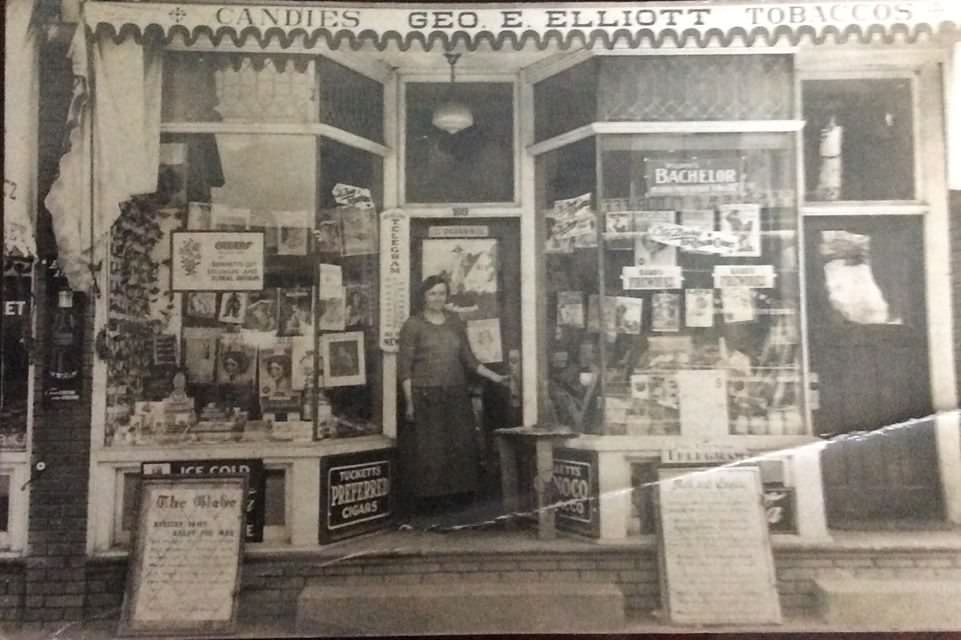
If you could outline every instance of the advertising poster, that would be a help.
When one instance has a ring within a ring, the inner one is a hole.
[[[583,293],[579,291],[560,291],[557,295],[557,324],[561,326],[566,326],[579,328],[583,328],[585,324],[585,319],[584,300]]]
[[[300,256],[307,255],[309,247],[309,238],[313,225],[313,217],[310,211],[275,211],[273,214],[278,226],[277,235],[277,255],[283,255]]]
[[[728,287],[721,290],[721,297],[724,322],[728,323],[751,322],[755,320],[755,312],[752,289],[744,287]]]
[[[710,370],[681,370],[676,373],[679,398],[681,431],[681,435],[707,439],[726,436],[729,424],[722,418],[728,415],[726,372],[722,369]]]
[[[376,254],[378,246],[376,211],[372,208],[344,208],[341,212],[343,228],[343,255],[347,256]]]
[[[631,250],[634,245],[634,239],[632,236],[634,229],[634,213],[627,211],[610,211],[605,214],[605,227],[606,247],[611,250]]]
[[[662,292],[653,294],[652,299],[652,330],[656,332],[676,332],[680,330],[680,295],[676,293]]]
[[[171,287],[172,291],[258,291],[264,289],[264,232],[219,232],[179,231],[171,234],[172,242]]]
[[[396,499],[396,449],[384,449],[323,457],[320,462],[321,495],[319,542],[324,544],[377,530],[389,525],[394,516]]]
[[[642,326],[643,299],[638,298],[620,296],[615,298],[615,333],[623,334],[640,335]]]
[[[675,224],[676,212],[672,210],[652,210],[634,212],[634,229],[641,234],[634,240],[634,265],[648,267],[661,266],[676,266],[677,254],[676,247],[656,241],[648,233],[653,225],[662,223]]]
[[[296,287],[279,289],[278,304],[279,334],[286,336],[300,336],[313,335],[313,317],[312,312],[313,290],[309,287]]]
[[[682,161],[660,158],[649,158],[645,164],[645,171],[649,196],[680,196],[698,194],[718,194],[737,193],[740,180],[740,161],[737,156],[723,158],[700,158]]]
[[[479,361],[485,364],[503,362],[503,357],[500,324],[499,318],[467,321],[466,329],[469,343],[473,352]]]
[[[410,272],[409,235],[409,216],[401,210],[395,209],[382,214],[381,225],[380,293],[379,298],[380,322],[380,348],[386,352],[392,353],[398,350],[400,328],[409,315]]]
[[[595,537],[600,537],[600,500],[598,476],[599,474],[597,452],[566,448],[555,448],[554,453],[552,485],[553,493],[558,504],[556,512],[556,525],[558,529]]]
[[[721,231],[733,235],[737,240],[736,248],[730,255],[734,257],[759,257],[761,253],[760,216],[760,206],[756,204],[745,204],[723,204],[719,206]]]
[[[687,289],[685,292],[685,323],[687,327],[712,327],[714,323],[714,289]]]
[[[447,305],[449,311],[459,314],[464,321],[499,318],[497,273],[498,269],[498,241],[492,238],[472,239],[425,239],[422,244],[422,279],[435,275],[443,276],[451,286]]]
[[[217,343],[222,330],[214,327],[183,327],[183,362],[190,383],[210,383],[214,382],[217,358]]]

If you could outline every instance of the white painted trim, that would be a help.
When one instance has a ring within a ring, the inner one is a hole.
[[[450,68],[438,53],[438,65],[444,65],[432,70],[424,69],[405,73],[403,69],[397,70],[403,84],[412,83],[422,83],[445,84],[450,82]],[[514,83],[514,78],[518,75],[516,72],[490,73],[473,72],[468,70],[463,71],[458,67],[455,73],[455,83]]]
[[[651,56],[689,56],[706,55],[710,56],[725,55],[775,55],[782,54],[789,55],[796,54],[801,48],[797,46],[775,44],[774,46],[760,45],[754,47],[740,46],[725,46],[712,37],[712,41],[703,47],[679,46],[672,42],[665,41],[662,45],[655,48],[648,47],[638,48],[632,47],[630,43],[620,40],[610,49],[601,49],[593,50],[593,54],[598,57],[628,57]]]
[[[944,140],[944,122],[939,100],[941,85],[939,81],[940,66],[930,65],[923,69],[918,87],[924,103],[932,106],[915,115],[920,127],[920,155],[924,163],[923,181],[918,185],[923,189],[922,193],[930,202],[924,225],[924,250],[931,399],[936,411],[957,410],[958,404],[955,369],[952,302],[953,292],[951,268],[950,215],[948,208]],[[961,449],[950,454],[961,456]]]
[[[803,130],[806,123],[802,120],[757,120],[753,121],[722,121],[608,122],[598,121],[584,125],[548,139],[528,146],[528,151],[535,156],[548,152],[595,135],[648,134],[687,134],[710,133],[783,133]]]
[[[473,217],[495,217],[514,218],[522,215],[523,209],[511,204],[481,203],[459,203],[428,205],[416,203],[412,203],[400,207],[412,218],[448,218],[469,219]],[[455,216],[453,212],[454,208],[469,208],[468,216]]]
[[[406,193],[407,99],[406,85],[410,83],[430,83],[441,84],[449,81],[449,70],[446,75],[417,73],[413,74],[398,73],[400,88],[398,92],[399,103],[398,130],[398,204],[405,209],[428,211],[432,209],[442,209],[449,212],[453,207],[466,207],[470,209],[519,209],[519,197],[520,193],[518,159],[521,149],[519,137],[519,73],[502,74],[457,74],[456,78],[458,82],[488,82],[512,85],[513,130],[512,158],[514,166],[513,202],[503,202],[461,203],[457,202],[431,203],[408,202]],[[490,215],[497,215],[496,211]]]
[[[947,455],[943,452],[961,452],[961,422],[958,411],[936,413],[935,420],[935,433],[938,456],[939,473],[941,480],[945,521],[954,524],[961,524],[961,454]]]
[[[403,157],[400,136],[401,123],[400,116],[400,80],[398,74],[393,74],[384,84],[384,139],[390,146],[390,152],[384,157],[383,168],[383,177],[384,209],[389,210],[397,207],[400,200],[400,186],[399,179]],[[399,408],[397,393],[397,354],[381,350],[382,362],[382,416],[381,420],[383,436],[397,438],[397,416]]]
[[[321,482],[319,458],[294,460],[286,480],[287,497],[296,508],[292,510],[291,519],[287,523],[291,545],[315,546],[319,544],[319,530],[321,526],[320,501]]]
[[[801,376],[803,407],[803,417],[806,433],[814,434],[814,418],[812,402],[813,391],[811,387],[810,322],[808,314],[808,306],[806,262],[807,249],[802,206],[806,189],[806,179],[804,161],[803,133],[800,129],[794,135],[795,144],[796,180],[799,207],[796,216],[797,233],[796,250],[798,270],[799,303],[801,359]],[[799,114],[801,104],[800,91],[795,91],[795,108]],[[824,516],[822,508],[821,520]]]
[[[19,555],[27,548],[28,540],[29,484],[31,469],[27,463],[27,457],[25,453],[17,452],[3,452],[3,464],[0,464],[0,475],[5,475],[9,477],[8,530],[0,538],[6,538],[1,552]],[[18,455],[9,455],[13,453]]]
[[[522,422],[526,425],[538,424],[539,418],[539,391],[541,379],[538,363],[538,353],[539,335],[542,330],[537,312],[538,296],[546,295],[539,288],[537,281],[538,263],[538,245],[536,211],[536,160],[530,152],[521,152],[516,159],[520,168],[519,195],[522,206],[520,219],[521,319],[522,347]],[[528,82],[521,82],[518,88],[521,109],[517,119],[521,126],[518,141],[522,148],[527,148],[534,138],[534,87]]]
[[[576,128],[543,141],[531,144],[526,148],[531,155],[536,156],[553,151],[590,137],[596,135],[595,123],[591,123]]]
[[[170,51],[185,52],[216,52],[233,53],[237,52],[250,53],[288,54],[309,57],[316,57],[320,55],[378,82],[384,82],[391,72],[389,66],[374,59],[370,56],[358,55],[352,52],[346,54],[339,50],[330,49],[319,39],[316,46],[310,49],[304,45],[304,36],[298,35],[289,47],[283,47],[272,38],[266,47],[261,47],[257,41],[248,39],[239,47],[225,37],[218,45],[214,45],[207,34],[200,34],[195,44],[187,45],[182,35],[178,33],[165,48]]]
[[[590,59],[596,55],[594,51],[584,48],[568,52],[564,52],[536,62],[522,70],[523,81],[532,85],[564,71]]]
[[[923,45],[894,46],[888,45],[839,45],[826,44],[801,47],[796,56],[796,71],[803,80],[812,77],[825,77],[825,73],[837,77],[863,78],[886,77],[885,74],[903,74],[903,69],[912,69],[924,64],[943,60],[945,53],[942,48]]]
[[[681,436],[639,436],[583,434],[578,437],[561,441],[558,446],[601,452],[621,452],[636,460],[647,458],[660,458],[661,450],[686,446],[696,446],[702,442],[697,438]],[[755,453],[766,452],[781,452],[788,454],[796,447],[807,445],[820,440],[809,435],[728,435],[714,439],[711,443],[736,445]]]
[[[389,153],[389,148],[381,144],[327,124],[317,123],[291,124],[262,124],[242,122],[231,123],[211,122],[198,123],[184,122],[170,122],[161,125],[161,133],[189,133],[242,134],[267,135],[322,136],[352,147],[383,157]]]
[[[737,121],[681,121],[659,122],[598,122],[592,123],[596,134],[643,134],[656,133],[661,134],[682,133],[687,134],[710,133],[770,133],[791,132],[803,129],[805,122],[801,120],[741,120]]]
[[[837,201],[829,203],[804,204],[801,208],[802,215],[806,217],[829,216],[885,216],[889,215],[900,216],[908,215],[913,216],[922,216],[927,213],[930,208],[928,205],[920,203],[911,203],[856,201]]]

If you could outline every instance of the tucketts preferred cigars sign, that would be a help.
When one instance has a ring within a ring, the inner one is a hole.
[[[191,40],[203,33],[217,40],[225,36],[237,41],[253,36],[262,40],[279,34],[288,45],[294,37],[306,36],[309,47],[322,37],[330,43],[370,40],[383,47],[389,42],[408,46],[412,41],[453,43],[455,33],[470,45],[486,40],[498,47],[532,39],[540,49],[556,40],[609,46],[619,39],[636,44],[643,40],[657,45],[692,40],[702,46],[717,38],[724,45],[739,39],[750,43],[761,37],[770,44],[784,37],[795,44],[806,34],[820,41],[830,34],[851,34],[868,41],[874,32],[891,33],[898,31],[912,35],[961,22],[961,12],[956,3],[921,0],[880,0],[868,2],[749,2],[738,3],[664,2],[635,5],[602,4],[564,5],[509,5],[473,7],[445,7],[440,5],[380,6],[370,3],[304,6],[268,4],[185,3],[88,1],[85,5],[86,23],[96,32],[116,33],[133,29],[141,35],[148,29],[161,31],[166,41],[185,32]]]

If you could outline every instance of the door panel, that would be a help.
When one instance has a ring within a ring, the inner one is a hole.
[[[849,434],[830,443],[821,456],[828,519],[831,526],[847,526],[854,522],[940,517],[942,507],[930,400],[922,232],[923,219],[905,216],[837,216],[805,220],[809,341],[812,371],[818,373],[820,407],[814,414],[815,431],[823,436]],[[902,428],[878,429],[918,418],[929,418]]]
[[[445,218],[415,219],[411,220],[411,309],[418,309],[418,301],[414,299],[424,276],[424,253],[425,241],[446,240],[452,251],[456,251],[458,240],[463,240],[468,267],[476,255],[470,255],[477,246],[473,241],[496,241],[496,293],[493,303],[486,299],[480,303],[481,313],[467,311],[461,316],[469,323],[474,319],[496,316],[499,320],[501,360],[484,363],[488,368],[502,374],[510,374],[508,360],[512,351],[516,352],[519,366],[522,338],[520,308],[520,243],[519,224],[517,220],[500,218],[459,218]],[[499,489],[499,476],[493,438],[493,429],[512,427],[521,424],[520,387],[513,387],[514,394],[506,387],[475,377],[476,388],[480,391],[482,420],[479,443],[486,472],[484,478],[484,492],[491,495]],[[477,278],[469,273],[459,273],[450,279],[464,282],[467,289],[477,289]],[[469,308],[472,302],[470,296],[458,295],[451,298],[462,309]],[[437,254],[436,242],[432,251]]]

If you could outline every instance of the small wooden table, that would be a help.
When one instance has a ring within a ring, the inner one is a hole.
[[[517,460],[518,447],[533,444],[535,455],[535,474],[533,483],[537,501],[538,535],[539,539],[552,539],[556,537],[555,520],[555,511],[549,507],[550,499],[550,490],[553,474],[553,449],[556,441],[577,437],[579,434],[566,427],[545,426],[539,427],[526,426],[495,430],[501,470],[501,482],[503,506],[509,512],[517,512],[520,508],[519,483],[519,474]]]

